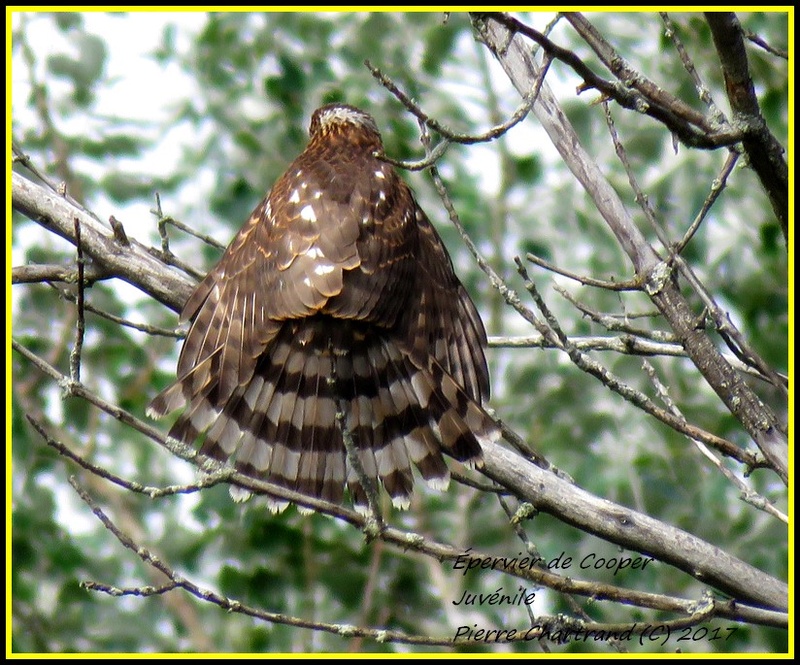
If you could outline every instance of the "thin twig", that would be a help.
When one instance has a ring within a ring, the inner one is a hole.
[[[509,523],[517,536],[524,544],[526,552],[533,557],[543,560],[540,551],[536,546],[528,537],[522,525],[523,520],[535,518],[538,514],[534,506],[526,502],[520,503],[516,509],[512,510],[504,496],[499,495],[497,500],[509,519]]]
[[[366,520],[364,530],[368,540],[372,540],[386,527],[379,507],[379,492],[376,484],[377,480],[368,476],[363,467],[356,444],[347,423],[347,415],[349,406],[341,396],[342,392],[338,387],[337,358],[333,345],[333,341],[329,338],[328,351],[331,361],[331,373],[328,381],[336,398],[336,409],[335,420],[342,436],[348,462],[356,475],[357,480],[363,490],[367,500]]]
[[[769,45],[765,40],[755,33],[744,28],[742,31],[745,38],[751,41],[768,52],[785,60],[789,60],[789,54],[787,50],[782,49]]]
[[[608,330],[622,332],[635,338],[642,338],[652,340],[664,344],[676,344],[676,337],[671,331],[653,330],[648,330],[632,326],[628,322],[617,317],[613,317],[601,314],[581,303],[569,292],[556,284],[553,288],[584,315]]]
[[[30,157],[14,139],[12,139],[12,162],[15,164],[20,164],[33,174],[41,182],[54,192],[58,192],[58,183],[37,167],[33,162]],[[69,201],[75,205],[79,205],[75,200]]]
[[[410,161],[397,160],[386,155],[382,152],[376,152],[375,156],[379,159],[399,168],[414,172],[426,169],[437,162],[445,153],[451,143],[449,139],[443,139],[427,156],[420,160]]]
[[[615,337],[599,336],[571,336],[570,341],[580,351],[609,351],[627,355],[646,356],[681,357],[687,358],[688,355],[683,347],[678,344],[668,344],[650,341],[631,335],[623,335]],[[540,335],[533,336],[489,336],[487,345],[492,348],[551,348],[560,349],[560,345]],[[754,368],[730,354],[726,354],[725,359],[738,371],[757,379],[771,383],[770,379]],[[788,386],[788,376],[777,372],[777,378],[784,387]],[[611,319],[614,315],[606,315],[603,320]]]
[[[541,558],[537,547],[529,538],[522,525],[522,521],[535,517],[538,513],[530,503],[522,503],[514,512],[502,496],[497,498],[499,502],[517,536],[523,544],[526,552],[532,556]],[[591,617],[571,594],[560,594],[570,607],[571,611],[585,623],[592,623]],[[532,605],[526,605],[532,627],[538,623],[534,615]],[[609,643],[619,651],[625,651],[618,639],[610,638]],[[545,652],[550,652],[545,647]],[[543,616],[544,621],[548,619]]]
[[[109,471],[103,467],[91,463],[49,434],[45,425],[40,419],[30,414],[26,414],[26,418],[42,437],[47,445],[53,448],[59,453],[95,475],[132,492],[146,495],[153,499],[171,495],[193,493],[228,481],[228,473],[207,474],[195,483],[187,485],[175,485],[162,488],[143,485],[137,482],[127,480]]]
[[[575,12],[566,12],[565,16],[572,26],[614,75],[619,80],[627,87],[633,88],[644,94],[649,103],[657,104],[676,116],[710,133],[714,128],[705,116],[680,99],[672,95],[632,67],[624,57],[614,49],[611,45],[583,14]]]
[[[95,582],[84,582],[83,586],[88,589],[108,593],[115,596],[124,595],[134,595],[147,596],[152,595],[162,588],[166,591],[181,588],[200,600],[217,605],[228,612],[242,614],[272,623],[327,632],[344,637],[361,636],[368,637],[379,642],[396,642],[435,646],[451,646],[453,642],[452,638],[436,638],[427,636],[411,635],[391,630],[364,628],[359,626],[335,624],[309,620],[259,609],[246,605],[210,590],[202,588],[174,570],[147,548],[136,542],[113,522],[81,486],[73,476],[68,480],[76,492],[110,533],[125,547],[133,552],[144,562],[162,573],[171,581],[171,585],[122,590]]]
[[[168,247],[168,238],[166,234],[166,225],[169,224],[190,235],[217,249],[224,250],[226,246],[210,236],[196,231],[182,222],[170,216],[164,216],[162,210],[160,197],[159,193],[156,193],[156,208],[149,211],[157,218],[159,233],[162,238],[162,251],[167,251],[171,253]],[[166,242],[166,250],[164,246]]]
[[[199,281],[205,277],[205,273],[200,271],[179,259],[172,251],[169,247],[169,237],[167,234],[167,224],[171,224],[178,227],[196,237],[200,237],[205,243],[208,236],[202,236],[192,231],[186,226],[179,223],[171,217],[165,217],[161,211],[161,196],[156,191],[156,209],[149,211],[158,218],[158,233],[161,238],[161,251],[151,247],[148,251],[154,256],[168,265],[174,266],[179,268]],[[216,240],[212,240],[209,244],[224,249]]]
[[[161,595],[181,587],[178,583],[172,582],[156,587],[147,585],[146,586],[127,588],[120,588],[98,582],[90,581],[85,581],[81,583],[81,587],[87,590],[92,591],[101,592],[113,597],[131,596],[146,597]]]
[[[144,324],[137,323],[110,313],[93,306],[89,303],[84,303],[85,310],[119,325],[127,327],[152,335],[169,337],[179,339],[183,339],[186,335],[186,331],[180,328],[166,328]],[[71,302],[76,302],[76,296],[70,293],[68,290],[60,288],[57,284],[50,283],[50,286],[56,290],[61,298]]]
[[[722,311],[695,274],[693,270],[674,249],[673,245],[659,223],[646,195],[642,191],[628,159],[627,154],[617,133],[609,105],[604,103],[608,128],[618,156],[625,170],[637,201],[662,244],[669,252],[669,263],[676,266],[705,304],[714,321],[717,331],[722,336],[732,353],[744,363],[756,369],[768,380],[785,394],[788,388],[778,375],[755,351],[747,342],[739,330],[735,327],[726,313]],[[733,160],[730,153],[719,175],[712,184],[711,191],[692,227],[699,227],[724,187]],[[686,235],[681,243],[688,242]]]
[[[443,140],[432,149],[426,150],[425,158],[415,161],[402,161],[391,158],[380,152],[375,156],[398,167],[411,171],[419,171],[434,165],[444,154],[451,143],[457,143],[467,145],[491,141],[503,136],[513,127],[527,117],[537,98],[551,61],[550,56],[546,56],[530,93],[524,97],[522,103],[508,120],[497,125],[482,133],[476,135],[460,134],[453,132],[428,115],[389,78],[367,60],[365,64],[376,79],[398,98],[401,103],[424,125],[431,128],[442,136]]]
[[[508,490],[497,484],[490,484],[481,482],[473,479],[451,468],[450,472],[451,478],[460,484],[477,490],[481,492],[492,494],[509,495],[510,493]]]
[[[487,276],[491,284],[501,295],[507,303],[527,321],[536,327],[542,335],[547,335],[547,328],[540,322],[532,311],[523,305],[516,292],[507,285],[482,255],[464,227],[435,165],[431,165],[429,171],[435,187],[452,223],[455,227],[479,267]],[[424,130],[421,139],[424,143],[429,140]]]
[[[627,153],[617,132],[610,106],[606,101],[602,102],[604,113],[609,133],[617,155],[626,173],[630,185],[635,195],[635,200],[642,210],[650,225],[653,229],[664,247],[669,248],[671,243],[664,230],[657,221],[656,216],[649,202],[649,198],[644,193],[639,185],[627,155]]]
[[[537,98],[551,61],[550,57],[546,56],[531,91],[523,97],[523,101],[510,118],[506,121],[478,134],[463,134],[454,132],[427,114],[386,75],[368,60],[364,63],[376,79],[394,95],[422,123],[439,134],[449,142],[470,145],[492,141],[502,136],[512,128],[526,118]]]
[[[538,513],[532,505],[526,502],[519,504],[516,510],[512,510],[504,496],[498,496],[498,501],[501,507],[509,519],[509,523],[517,536],[523,544],[526,552],[532,557],[542,561],[544,560],[535,544],[529,539],[522,525],[523,520],[535,518]],[[531,626],[537,625],[537,618],[534,612],[533,604],[526,604],[525,606]],[[546,653],[551,653],[551,651],[546,641],[542,641],[537,645]]]
[[[526,260],[545,269],[576,281],[584,285],[600,288],[613,291],[638,291],[642,290],[642,286],[639,280],[615,281],[600,280],[583,276],[577,274],[558,267],[539,257],[531,253],[526,253]]]
[[[712,182],[711,189],[695,219],[689,227],[681,240],[673,246],[673,254],[679,255],[688,244],[704,220],[707,214],[719,196],[726,187],[728,178],[739,158],[739,153],[734,150],[731,150],[719,174]]]
[[[156,202],[156,208],[153,212],[157,217],[157,227],[161,241],[161,251],[166,256],[171,256],[172,253],[169,247],[169,238],[166,229],[166,220],[162,212],[160,195],[157,191],[155,194]]]
[[[733,144],[741,140],[741,133],[734,131],[714,132],[704,126],[705,120],[703,116],[673,97],[663,98],[667,94],[652,84],[645,87],[649,94],[644,95],[622,83],[609,81],[595,74],[585,62],[573,52],[557,45],[540,32],[504,13],[491,13],[480,15],[498,22],[513,33],[517,32],[533,40],[554,58],[566,63],[585,81],[582,89],[595,88],[606,97],[612,99],[625,108],[648,115],[661,122],[689,147],[710,149]],[[631,85],[641,87],[646,80],[639,72],[632,73]],[[580,15],[565,13],[565,17],[575,26]],[[607,64],[624,63],[622,57],[617,60],[610,60]]]
[[[705,307],[707,315],[713,323],[714,329],[718,332],[738,361],[754,370],[765,380],[769,382],[785,395],[788,395],[788,381],[786,377],[772,368],[753,348],[747,341],[742,333],[732,322],[728,313],[720,307],[697,276],[691,266],[679,255],[672,255],[672,261],[700,299]],[[726,361],[732,364],[730,356],[724,355]]]
[[[21,164],[42,183],[54,193],[60,193],[61,188],[61,184],[51,178],[34,164],[29,155],[24,152],[17,142],[12,139],[13,162]],[[92,212],[87,209],[78,201],[68,193],[62,195],[72,205],[99,221],[99,218]]]
[[[338,400],[337,407],[336,420],[342,436],[348,462],[353,469],[363,489],[367,499],[367,512],[364,530],[368,540],[375,538],[385,526],[379,507],[379,493],[374,480],[367,475],[361,463],[357,448],[350,431],[346,424],[346,417],[343,407],[342,400]]]
[[[765,498],[746,484],[724,465],[721,460],[712,453],[705,444],[691,437],[687,437],[704,456],[739,490],[741,499],[747,503],[777,518],[788,525],[788,516],[781,512]],[[686,420],[683,415],[670,397],[667,389],[658,378],[655,369],[647,360],[643,360],[643,368],[650,378],[657,392],[669,410],[677,417]]]
[[[724,454],[737,460],[751,469],[763,466],[763,462],[755,454],[741,449],[731,442],[687,423],[669,412],[657,406],[643,393],[623,383],[604,367],[589,358],[572,344],[545,303],[534,284],[530,279],[522,261],[516,258],[517,266],[528,290],[563,349],[574,363],[583,371],[595,376],[604,385],[628,401],[672,428],[691,437],[701,440]]]
[[[711,96],[709,88],[702,81],[692,60],[677,32],[677,30],[668,13],[660,12],[661,18],[664,24],[667,37],[671,39],[686,70],[694,83],[700,99],[708,108],[713,127],[730,129],[730,125],[724,114]]]
[[[74,225],[77,259],[76,258],[78,276],[77,283],[77,296],[76,300],[77,308],[76,334],[74,347],[70,354],[70,378],[72,382],[80,382],[81,355],[85,333],[85,321],[84,298],[85,285],[84,280],[84,259],[81,238],[81,228],[79,219],[75,216],[74,221]]]

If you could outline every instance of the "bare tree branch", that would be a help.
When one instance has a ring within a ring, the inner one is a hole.
[[[637,275],[642,279],[647,294],[662,313],[704,378],[753,439],[784,483],[788,485],[788,443],[784,428],[772,411],[763,404],[720,353],[707,335],[695,328],[695,317],[674,279],[670,265],[662,261],[634,223],[619,197],[595,163],[583,149],[576,134],[550,89],[545,82],[533,110],[566,164],[593,200],[599,212],[632,262]],[[522,95],[536,78],[538,69],[522,36],[510,31],[505,21],[477,15],[472,20],[483,41],[493,52],[518,90]]]
[[[758,35],[748,30],[743,30],[743,35],[748,39],[769,53],[785,60],[789,60],[789,55],[787,50],[771,46],[771,45]]]
[[[602,336],[572,336],[568,339],[573,346],[582,351],[611,351],[622,354],[644,356],[689,357],[683,347],[677,344],[654,342],[627,334],[614,337]],[[488,343],[490,347],[501,348],[559,348],[558,344],[541,335],[523,336],[499,336],[489,336]],[[732,355],[726,355],[726,360],[739,371],[748,375],[763,381],[767,380],[762,374]],[[778,378],[783,385],[788,387],[788,376],[784,374],[778,374]]]
[[[691,437],[687,437],[701,453],[705,457],[710,461],[729,482],[737,487],[741,499],[760,510],[764,511],[788,525],[789,521],[787,515],[780,511],[764,497],[750,487],[730,470],[701,442]],[[671,413],[684,420],[686,419],[670,397],[666,388],[657,377],[655,368],[645,359],[643,365],[646,372],[650,378],[659,395]]]
[[[597,497],[497,444],[484,444],[485,474],[537,508],[587,532],[632,550],[653,556],[742,601],[780,610],[788,607],[788,589],[784,583],[686,532],[633,510]],[[352,510],[301,494],[245,475],[161,434],[158,430],[117,406],[107,402],[79,383],[73,382],[13,339],[12,347],[71,394],[84,399],[157,442],[172,453],[210,473],[225,470],[228,481],[251,492],[262,493],[337,517],[361,529],[365,528],[367,518]],[[504,568],[505,573],[574,593],[585,594],[600,598],[617,598],[617,592],[600,593],[597,583],[581,583],[542,571],[518,566]],[[423,538],[387,527],[378,534],[379,538],[404,548],[410,548],[453,561],[465,555],[461,550],[443,545],[434,546]],[[647,597],[639,592],[625,591],[629,603],[633,593],[644,603]],[[492,557],[475,552],[478,557]]]
[[[644,94],[649,103],[655,103],[664,109],[668,109],[678,117],[709,134],[714,132],[714,125],[701,113],[697,111],[681,100],[672,95],[632,67],[582,14],[567,11],[564,15],[571,25],[593,50],[618,80]]]
[[[670,427],[690,438],[701,441],[717,449],[725,455],[733,458],[747,466],[749,470],[763,466],[753,453],[742,450],[731,442],[695,426],[659,407],[643,393],[622,382],[607,369],[574,347],[541,297],[535,285],[530,279],[521,261],[517,259],[518,270],[525,281],[525,285],[550,328],[573,363],[581,370],[595,377],[605,386],[635,406]]]
[[[539,510],[555,515],[561,520],[627,548],[647,553],[686,572],[737,598],[744,592],[749,602],[784,610],[788,601],[788,586],[772,577],[767,588],[759,586],[764,573],[732,557],[725,552],[681,530],[671,527],[664,529],[664,524],[644,514],[624,508],[597,497],[544,471],[497,444],[484,446],[486,460],[484,473],[530,503]],[[639,550],[631,541],[647,542],[646,550]],[[692,567],[700,561],[703,569]]]
[[[557,45],[540,32],[505,14],[496,13],[492,14],[474,14],[473,22],[489,21],[506,27],[506,35],[522,34],[536,42],[551,56],[568,64],[584,81],[583,89],[594,88],[624,107],[650,116],[661,122],[673,132],[682,142],[691,147],[710,149],[732,144],[741,140],[741,135],[734,131],[725,131],[711,132],[702,131],[678,114],[673,107],[659,102],[659,98],[663,96],[663,91],[654,94],[654,98],[648,98],[620,83],[608,81],[597,75],[574,53]],[[503,52],[503,45],[490,38],[492,45],[487,44],[493,52]]]
[[[708,87],[702,80],[688,52],[678,34],[676,28],[667,12],[661,12],[660,15],[664,24],[666,32],[666,36],[671,39],[686,70],[692,79],[701,101],[708,107],[711,119],[714,126],[724,126],[729,127],[729,123],[724,114],[712,98]]]
[[[103,524],[124,546],[132,551],[141,559],[167,577],[172,583],[157,588],[149,587],[130,589],[120,589],[93,582],[83,582],[84,588],[104,592],[114,596],[131,595],[145,596],[156,595],[180,588],[195,596],[199,600],[212,603],[231,613],[239,613],[273,623],[328,632],[345,637],[360,636],[368,637],[379,642],[395,642],[426,645],[450,646],[454,643],[451,637],[443,638],[410,635],[395,631],[313,621],[252,607],[228,598],[209,589],[202,588],[173,569],[160,558],[156,556],[117,527],[114,523],[72,476],[69,481],[81,498]]]
[[[104,226],[93,217],[77,209],[62,197],[28,180],[19,174],[12,172],[12,199],[14,208],[52,232],[75,244],[74,218],[78,218],[81,225],[83,250],[107,274],[124,280],[176,311],[180,310],[194,288],[191,280],[171,269],[152,254],[151,250],[134,240],[130,240],[130,245],[124,246],[115,241],[112,231]]]
[[[68,480],[73,488],[101,522],[117,539],[122,545],[133,552],[143,561],[167,577],[171,583],[157,587],[144,587],[121,589],[94,582],[84,582],[83,586],[88,589],[103,592],[115,596],[129,595],[148,596],[157,595],[181,588],[202,601],[212,603],[229,612],[244,614],[267,622],[323,631],[346,637],[365,637],[380,642],[394,642],[435,646],[452,646],[471,643],[467,635],[460,640],[453,636],[442,638],[407,634],[381,628],[371,628],[314,621],[251,607],[199,586],[173,569],[165,562],[140,543],[135,541],[118,527],[73,477]],[[715,603],[712,599],[705,602],[692,603],[685,608],[689,617],[661,623],[672,630],[701,623],[715,616],[725,616],[734,608],[732,603]],[[541,630],[550,629],[565,625],[573,630],[594,631],[636,632],[636,626],[641,624],[606,624],[571,620],[558,616],[540,618]],[[752,614],[762,620],[781,620],[779,613],[755,610]],[[524,639],[523,630],[516,639]]]
[[[56,282],[77,283],[78,271],[76,266],[52,264],[44,265],[38,264],[36,265],[28,265],[16,266],[12,268],[12,284],[47,282]],[[84,285],[90,286],[97,281],[108,279],[112,276],[107,271],[96,265],[92,264],[84,266]]]
[[[784,149],[769,129],[762,115],[749,70],[747,55],[741,25],[733,12],[706,12],[705,17],[711,31],[723,71],[728,98],[733,112],[733,123],[743,134],[742,143],[751,165],[757,174],[769,198],[788,247],[788,167],[784,157]]]

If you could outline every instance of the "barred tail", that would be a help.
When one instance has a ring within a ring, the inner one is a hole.
[[[435,360],[430,367],[418,367],[387,334],[374,328],[321,315],[298,322],[286,321],[267,352],[258,359],[250,381],[235,388],[227,398],[219,393],[220,354],[218,350],[154,399],[147,413],[157,417],[186,405],[169,434],[188,443],[202,438],[201,452],[220,460],[229,460],[245,474],[336,503],[342,502],[345,485],[358,509],[367,503],[361,480],[346,459],[346,453],[336,413],[344,410],[344,424],[353,439],[365,476],[382,484],[396,506],[407,508],[413,488],[412,464],[431,487],[446,489],[450,476],[442,452],[473,467],[482,464],[480,441],[499,439],[500,431],[492,419]]]

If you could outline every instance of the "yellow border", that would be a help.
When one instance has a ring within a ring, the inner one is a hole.
[[[650,659],[677,658],[673,653],[610,653],[528,654],[524,653],[502,654],[494,652],[485,654],[453,653],[374,654],[362,653],[301,654],[285,653],[256,654],[250,653],[153,653],[94,653],[60,654],[34,653],[17,654],[11,652],[12,628],[11,583],[12,504],[11,443],[12,439],[11,368],[11,278],[12,210],[11,187],[12,122],[11,113],[12,37],[12,14],[19,12],[101,13],[128,12],[220,12],[271,11],[278,12],[307,11],[395,11],[418,12],[486,10],[484,6],[435,7],[403,6],[305,6],[290,7],[242,6],[220,8],[219,6],[173,7],[120,5],[103,7],[6,6],[6,89],[7,93],[6,136],[7,169],[6,234],[6,416],[6,657],[16,659],[55,657],[62,659],[106,659],[110,657],[146,659],[170,657],[184,659],[203,659],[233,657],[298,659],[310,656],[328,659],[401,658],[474,659],[500,658],[517,659],[534,657],[564,659]],[[788,291],[789,295],[789,416],[790,438],[789,452],[790,474],[794,469],[793,435],[794,431],[794,281],[794,123],[794,63],[794,6],[777,6],[762,7],[744,6],[726,7],[726,11],[762,13],[787,13],[789,54],[788,67],[789,89],[788,93],[789,115],[788,145],[789,193]],[[680,654],[686,657],[716,659],[748,658],[785,659],[794,656],[794,513],[794,486],[792,473],[788,490],[789,504],[788,584],[790,590],[788,642],[790,646],[787,654],[759,653],[696,653]],[[502,7],[503,11],[543,12],[580,10],[598,12],[640,13],[653,11],[694,12],[702,9],[695,6],[677,5],[664,7],[592,7],[536,6]]]
[[[794,335],[795,331],[795,252],[794,237],[795,201],[794,122],[795,114],[794,93],[795,89],[794,74],[794,6],[788,10],[788,47],[789,51],[788,66],[788,120],[787,153],[789,192],[788,223],[788,303],[789,355],[788,360],[789,382],[788,416],[789,424],[789,473],[788,499],[789,533],[788,546],[789,626],[789,651],[794,657],[795,647],[795,604],[795,578],[793,564],[795,560],[795,511],[794,471],[795,467],[794,440],[795,424],[795,403],[796,387],[794,379],[795,357]]]

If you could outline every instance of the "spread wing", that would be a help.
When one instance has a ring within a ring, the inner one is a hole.
[[[484,352],[487,341],[486,333],[478,313],[466,290],[455,275],[450,258],[439,235],[420,207],[412,200],[413,215],[418,229],[419,241],[416,256],[416,297],[412,299],[404,323],[406,344],[409,352],[419,365],[426,363],[430,357],[465,390],[471,399],[480,404],[489,399],[489,377]]]
[[[411,463],[434,486],[445,487],[450,476],[441,452],[467,463],[480,464],[480,440],[496,439],[500,432],[481,405],[490,392],[484,353],[486,334],[473,304],[457,277],[442,241],[398,173],[373,155],[382,146],[374,122],[367,114],[344,104],[320,108],[312,119],[310,143],[252,214],[215,266],[188,299],[181,316],[192,321],[178,362],[177,381],[153,399],[148,412],[157,417],[185,406],[169,434],[188,443],[202,437],[201,453],[232,462],[243,472],[313,495],[339,502],[346,484],[357,506],[366,502],[361,480],[346,461],[342,434],[334,416],[341,408],[366,476],[380,481],[397,505],[407,505],[412,488]]]

